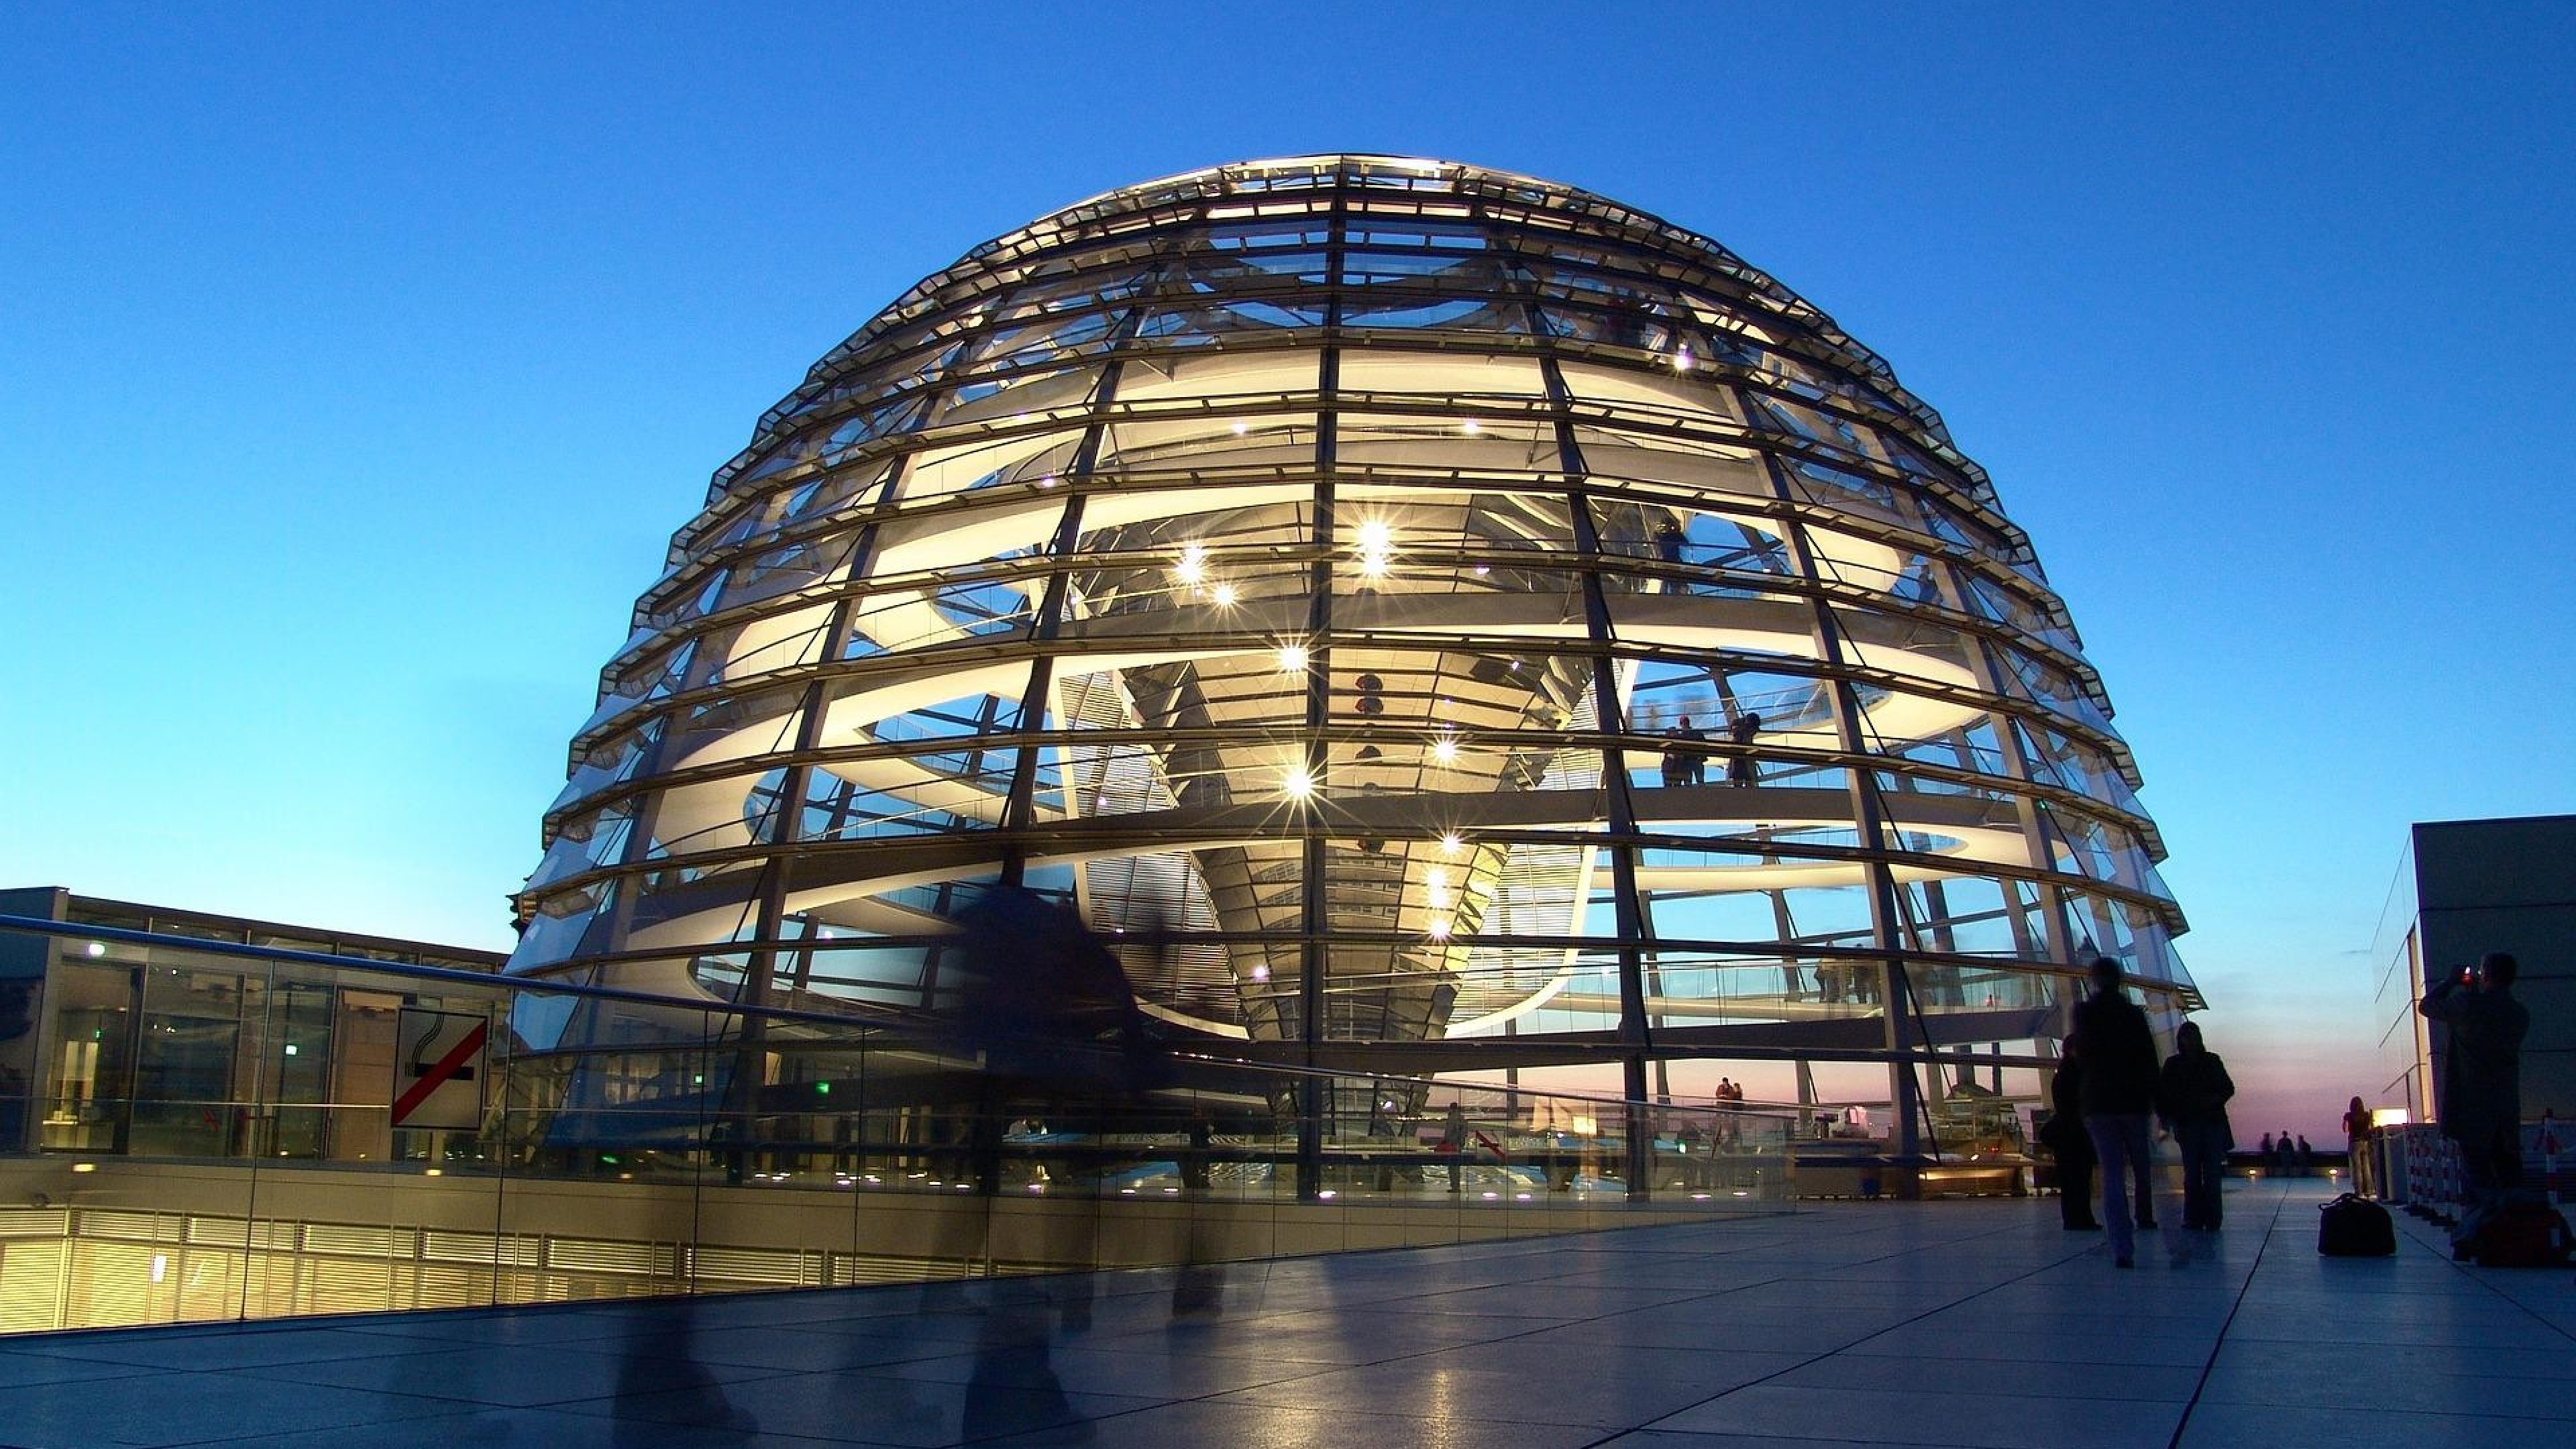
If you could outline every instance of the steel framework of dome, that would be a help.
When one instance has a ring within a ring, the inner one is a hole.
[[[1888,1060],[1908,1148],[1916,1093],[1944,1090],[1932,1054],[2053,1038],[2074,962],[2118,956],[2165,1011],[2197,1003],[2169,942],[2183,929],[2108,701],[2028,543],[1936,416],[1825,315],[1707,239],[1581,190],[1457,164],[1327,155],[1221,167],[1109,193],[971,250],[828,353],[714,479],[703,513],[679,532],[576,739],[511,969],[735,1000],[904,1013],[936,999],[947,917],[996,880],[1058,895],[1112,934],[1149,1012],[1247,1054],[1360,1071],[1616,1060],[1638,1098],[1647,1060],[1680,1055]]]

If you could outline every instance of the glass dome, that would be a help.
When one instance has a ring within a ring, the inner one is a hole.
[[[1456,163],[1340,154],[1222,166],[1102,195],[984,244],[895,300],[768,412],[674,542],[573,746],[510,969],[725,999],[898,1015],[936,1002],[950,917],[999,880],[1059,896],[1115,941],[1146,1008],[1187,1037],[1364,1045],[1394,1070],[1738,1052],[1901,1057],[2052,1037],[2078,961],[2117,956],[2165,1012],[2198,1003],[2170,945],[2185,923],[2154,868],[2163,853],[2101,685],[2025,537],[1934,414],[1824,314],[1709,240],[1591,193]]]

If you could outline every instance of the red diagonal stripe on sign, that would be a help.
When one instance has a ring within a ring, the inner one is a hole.
[[[392,1107],[391,1121],[396,1127],[438,1088],[452,1078],[482,1047],[487,1037],[489,1024],[487,1020],[474,1026],[460,1042],[429,1068],[397,1098]]]

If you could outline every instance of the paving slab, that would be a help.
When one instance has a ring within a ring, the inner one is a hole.
[[[0,1444],[35,1449],[219,1445],[234,1449],[451,1449],[454,1445],[701,1446],[1220,1445],[1233,1449],[1393,1443],[1448,1449],[1829,1449],[1836,1445],[2118,1449],[2502,1446],[2576,1441],[2576,1271],[2496,1271],[2450,1262],[2440,1230],[2404,1216],[2395,1259],[2320,1259],[2313,1250],[2319,1182],[2233,1186],[2225,1232],[2142,1237],[2137,1268],[2114,1268],[2098,1234],[2065,1233],[2046,1199],[1810,1204],[1793,1214],[1205,1269],[24,1336],[0,1340]]]

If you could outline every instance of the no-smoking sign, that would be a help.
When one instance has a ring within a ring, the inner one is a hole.
[[[391,1118],[393,1127],[411,1129],[473,1130],[480,1126],[483,1111],[489,1020],[483,1016],[403,1007],[399,1013]]]

